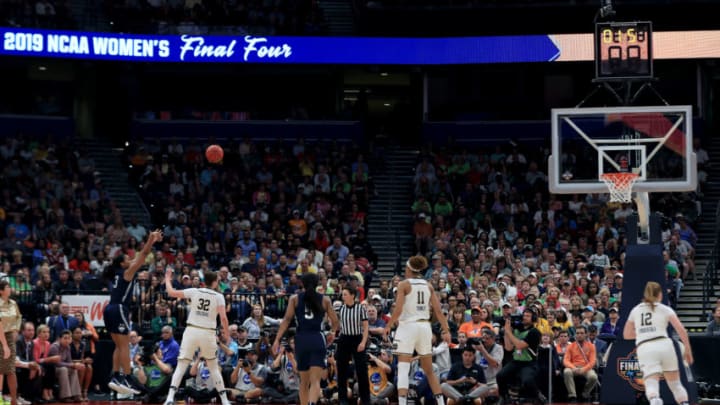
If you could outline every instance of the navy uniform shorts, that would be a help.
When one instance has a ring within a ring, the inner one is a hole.
[[[109,333],[127,335],[130,331],[129,321],[130,317],[129,309],[125,305],[112,304],[106,306],[103,314],[105,326]]]
[[[327,352],[326,347],[326,341],[324,335],[320,332],[314,332],[306,333],[300,332],[295,337],[295,344],[297,367],[298,371],[308,371],[310,367],[317,367],[326,368],[326,356]]]

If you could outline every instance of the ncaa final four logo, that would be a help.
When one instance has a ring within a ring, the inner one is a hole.
[[[636,349],[634,349],[625,357],[618,357],[617,362],[617,372],[620,377],[628,382],[634,390],[644,391],[643,371],[642,373],[637,357]]]

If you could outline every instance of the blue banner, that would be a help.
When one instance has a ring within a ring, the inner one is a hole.
[[[272,63],[295,64],[374,64],[397,65],[435,65],[545,62],[557,60],[561,52],[549,35],[440,38],[375,38],[353,37],[281,37],[177,35],[169,36],[131,35],[107,33],[0,28],[2,35],[1,55],[28,56],[32,57],[145,62],[206,63]]]

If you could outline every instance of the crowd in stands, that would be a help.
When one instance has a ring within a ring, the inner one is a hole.
[[[5,0],[0,3],[0,20],[3,26],[14,27],[30,27],[64,29],[75,29],[75,22],[70,10],[68,0],[39,0],[35,1],[19,0]]]
[[[431,265],[426,274],[438,291],[450,317],[454,337],[462,340],[479,335],[483,327],[498,329],[506,315],[520,316],[529,307],[537,316],[536,326],[559,355],[559,366],[570,342],[590,337],[598,348],[598,361],[587,369],[601,365],[606,344],[596,336],[611,341],[621,333],[624,320],[618,317],[622,296],[624,260],[627,243],[627,217],[634,213],[632,204],[613,203],[603,194],[575,195],[566,198],[548,193],[548,179],[544,170],[547,159],[544,148],[522,147],[513,143],[488,148],[435,148],[428,146],[421,152],[413,180],[415,200],[411,208],[414,218],[413,228],[416,252],[429,258]],[[694,255],[697,236],[692,228],[699,214],[698,194],[667,194],[651,196],[653,209],[664,214],[662,238],[666,276],[665,293],[674,307],[679,299],[684,279],[694,276]],[[472,326],[465,324],[469,307],[473,313]],[[577,394],[568,388],[568,394],[573,400]],[[563,364],[573,370],[572,362]]]
[[[177,271],[177,288],[201,286],[203,271],[219,271],[221,290],[225,292],[233,328],[253,342],[267,341],[266,328],[277,323],[284,312],[288,297],[298,288],[298,276],[307,272],[319,273],[327,294],[338,295],[345,283],[370,286],[376,258],[365,235],[367,202],[372,198],[371,168],[362,150],[354,145],[332,143],[306,144],[301,138],[293,144],[257,144],[248,139],[226,146],[223,165],[208,165],[200,145],[173,142],[132,145],[129,159],[140,175],[135,178],[154,213],[154,222],[164,230],[165,240],[148,256],[146,269],[138,274],[130,323],[138,338],[153,341],[159,332],[169,342],[185,327],[185,303],[169,299],[161,282],[163,269],[172,265]],[[36,344],[43,346],[64,340],[64,330],[79,327],[81,341],[98,340],[91,324],[75,320],[63,296],[108,290],[109,286],[100,276],[119,252],[132,256],[149,232],[133,215],[125,219],[103,187],[92,160],[66,140],[55,141],[8,137],[0,147],[3,193],[0,214],[2,269],[27,321],[27,338],[31,338],[37,328]],[[53,396],[71,400],[87,396],[87,383],[77,393],[72,382],[60,382],[61,394],[50,391],[60,381],[53,374],[39,383],[48,390],[28,391],[26,398],[48,400]],[[174,363],[169,359],[150,356],[136,359],[169,372]],[[33,354],[25,363],[32,368],[42,359]],[[236,383],[238,373],[229,372]],[[237,354],[230,359],[237,365]],[[42,399],[33,395],[42,392]]]
[[[263,35],[314,35],[323,33],[325,29],[322,11],[316,2],[305,2],[294,0],[255,1],[233,0],[128,0],[123,2],[107,2],[105,9],[107,15],[113,23],[113,29],[120,32],[200,35],[211,34],[242,35],[246,34]]]
[[[386,403],[392,397],[395,365],[382,334],[394,305],[394,288],[402,277],[381,280],[373,287],[375,255],[366,237],[368,202],[374,195],[371,175],[378,165],[372,152],[353,145],[326,141],[311,144],[304,141],[263,143],[247,139],[224,145],[225,156],[222,164],[209,164],[203,155],[206,145],[198,142],[133,142],[127,151],[132,177],[166,238],[148,255],[146,268],[137,275],[131,318],[134,372],[146,400],[155,402],[164,394],[177,359],[177,335],[185,327],[186,302],[171,299],[164,293],[163,270],[168,266],[174,267],[176,288],[201,287],[205,271],[218,271],[221,290],[225,293],[232,338],[222,343],[219,355],[227,385],[237,388],[236,396],[244,400],[292,398],[297,380],[291,337],[279,356],[269,352],[273,331],[285,309],[288,297],[300,288],[298,276],[309,271],[320,275],[322,292],[336,299],[345,286],[355,288],[369,315],[372,394],[377,403]],[[497,343],[505,318],[532,309],[535,327],[543,334],[543,347],[556,358],[558,386],[562,386],[560,366],[594,369],[603,365],[604,342],[620,334],[624,320],[617,318],[622,295],[626,219],[633,207],[608,203],[605,195],[574,196],[567,201],[548,194],[542,149],[523,150],[500,146],[489,152],[484,150],[424,148],[415,173],[414,231],[417,253],[426,256],[430,264],[425,275],[440,296],[454,339],[450,346],[435,338],[435,363],[449,397],[493,384],[498,370],[509,358]],[[150,231],[133,216],[124,217],[103,187],[91,159],[68,142],[9,137],[0,148],[3,194],[0,204],[2,272],[6,274],[28,323],[21,335],[42,345],[76,341],[89,347],[99,337],[90,324],[62,303],[62,296],[109,288],[99,276],[118,251],[132,255]],[[696,207],[668,194],[653,202],[670,218],[664,229],[667,293],[677,298],[684,279],[692,276],[695,236],[687,207]],[[91,376],[55,395],[51,389],[61,374],[51,374],[48,381],[40,379],[42,400],[59,395],[64,399],[87,396]],[[187,395],[213,395],[201,358],[191,368]],[[470,362],[481,368],[484,382],[455,386],[458,369]],[[579,357],[565,357],[571,345],[592,342],[596,355],[581,366]],[[433,396],[416,364],[412,368],[414,394]],[[337,392],[332,349],[324,388],[329,399]],[[482,396],[497,395],[495,389],[482,390]],[[65,340],[63,329],[77,329]],[[92,360],[83,360],[85,373]]]

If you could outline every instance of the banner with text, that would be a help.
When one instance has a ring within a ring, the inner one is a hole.
[[[81,312],[85,315],[85,319],[90,322],[96,327],[105,327],[104,322],[103,313],[106,306],[108,305],[110,297],[109,295],[64,295],[62,298],[63,301],[68,303],[70,307],[70,314],[74,314],[77,312]]]
[[[164,62],[327,64],[445,65],[566,61],[593,61],[593,45],[592,34],[535,35],[478,37],[420,38],[316,37],[209,36],[197,35],[132,35],[108,33],[0,28],[2,39],[0,55],[147,62]],[[686,32],[655,32],[654,52],[656,59],[720,58],[720,31],[690,31]]]

